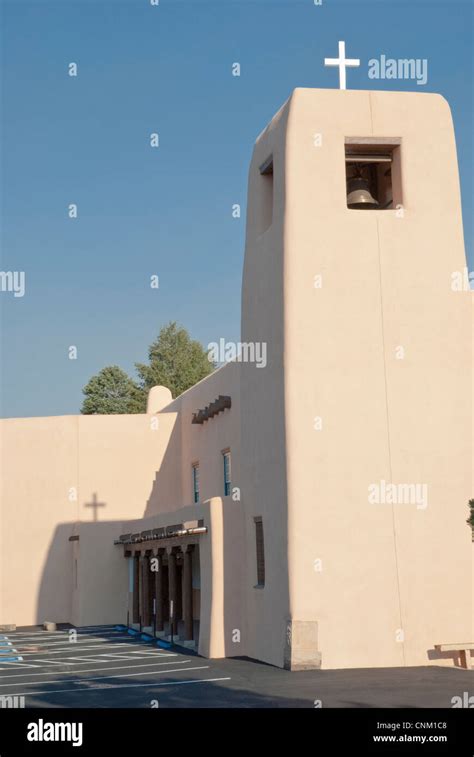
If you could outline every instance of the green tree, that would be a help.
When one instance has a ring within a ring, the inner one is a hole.
[[[471,527],[474,531],[474,499],[470,499],[469,501],[470,515],[468,519],[467,518],[467,522]]]
[[[146,394],[119,366],[110,366],[104,368],[96,375],[92,377],[83,390],[85,397],[81,410],[82,414],[113,414],[144,413],[146,409]]]
[[[196,340],[192,340],[187,330],[175,322],[170,322],[161,329],[157,338],[151,345],[148,352],[149,364],[135,364],[139,377],[139,386],[146,394],[151,387],[157,385],[162,385],[169,388],[174,398],[211,373],[215,366],[208,358],[207,353],[202,344]]]

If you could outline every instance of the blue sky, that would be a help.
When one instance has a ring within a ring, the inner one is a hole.
[[[147,0],[35,0],[2,0],[2,270],[26,271],[26,294],[22,299],[2,292],[2,334],[1,413],[4,417],[77,413],[82,406],[82,385],[105,365],[118,364],[133,375],[134,362],[146,359],[147,349],[164,323],[176,319],[205,344],[219,339],[238,340],[240,329],[240,290],[244,247],[247,168],[256,136],[295,87],[338,87],[338,71],[323,66],[323,57],[337,57],[337,40],[346,41],[346,55],[361,58],[361,68],[348,70],[348,88],[441,92],[451,104],[456,131],[468,262],[473,268],[473,49],[472,2],[418,0],[361,2],[298,0],[222,0],[218,2],[162,0],[157,8]],[[427,58],[428,82],[423,88],[414,81],[368,80],[368,60],[383,54],[395,58]],[[234,202],[242,205],[242,217],[234,220],[230,211]],[[160,276],[160,290],[152,290],[148,283],[152,274]],[[159,132],[160,148],[149,147],[150,133]],[[68,219],[69,203],[78,205],[78,219]],[[78,77],[68,77],[68,63],[78,63]],[[77,361],[67,358],[70,344],[78,347]],[[230,74],[233,61],[241,64],[241,77]]]

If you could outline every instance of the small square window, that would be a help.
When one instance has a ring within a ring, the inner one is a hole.
[[[400,149],[400,138],[345,138],[346,193],[346,199],[347,207],[352,210],[388,210],[396,208],[401,202]]]

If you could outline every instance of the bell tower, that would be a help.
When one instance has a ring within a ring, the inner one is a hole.
[[[289,668],[443,664],[435,656],[435,643],[472,636],[470,595],[471,545],[466,504],[471,495],[471,293],[452,291],[452,274],[465,268],[456,149],[450,107],[440,95],[369,91],[296,89],[256,142],[250,168],[246,246],[242,301],[242,342],[267,342],[267,367],[242,364],[242,479],[247,533],[248,571],[246,595],[250,628],[248,654]],[[253,586],[256,518],[265,546],[265,586]],[[394,501],[369,502],[368,491],[382,482],[405,494]],[[416,500],[417,491],[427,491],[425,507]]]

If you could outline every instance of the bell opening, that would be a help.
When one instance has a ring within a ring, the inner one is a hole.
[[[382,210],[394,208],[394,187],[392,187],[392,170],[395,165],[396,195],[396,203],[400,202],[400,161],[398,140],[389,140],[378,138],[372,145],[366,138],[362,138],[360,143],[353,138],[346,138],[345,149],[346,181],[346,200],[347,208],[353,210]]]

